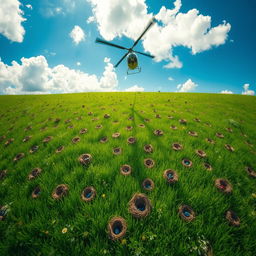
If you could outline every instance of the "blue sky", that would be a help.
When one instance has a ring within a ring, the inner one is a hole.
[[[42,93],[57,93],[68,92],[128,90],[161,91],[205,92],[218,93],[222,91],[253,95],[256,88],[256,53],[255,49],[256,33],[256,20],[253,12],[256,6],[256,2],[248,0],[227,0],[223,2],[211,0],[205,1],[193,0],[167,0],[133,0],[108,1],[92,0],[40,0],[36,1],[28,0],[3,0],[0,9],[6,16],[0,18],[0,94]],[[136,47],[137,51],[146,51],[156,56],[156,61],[143,56],[138,56],[142,72],[136,75],[126,76],[127,66],[125,60],[115,70],[113,66],[126,53],[122,50],[94,43],[95,38],[100,37],[129,48],[153,15],[157,17],[157,23],[149,31]],[[78,43],[69,35],[76,25],[85,36],[79,42],[79,30],[77,33]],[[90,16],[92,22],[87,22]],[[170,68],[163,67],[169,64]],[[12,3],[16,8],[11,8]]]

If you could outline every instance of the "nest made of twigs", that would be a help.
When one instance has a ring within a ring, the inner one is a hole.
[[[231,133],[233,132],[233,129],[229,127],[225,129],[227,130],[227,131]]]
[[[117,132],[112,134],[112,138],[119,138],[121,134],[119,133],[121,132]]]
[[[194,211],[190,206],[186,205],[181,205],[178,210],[179,214],[180,217],[184,220],[188,222],[190,222],[194,220],[195,218],[195,213]]]
[[[215,141],[209,138],[204,139],[207,140],[205,141],[211,144],[214,144],[215,142]]]
[[[14,138],[11,138],[7,140],[4,144],[5,147],[9,146],[14,140]]]
[[[68,191],[69,190],[68,185],[64,184],[61,184],[57,186],[52,193],[52,198],[56,200],[60,199],[64,196],[67,195]]]
[[[25,142],[29,141],[32,137],[33,136],[27,136],[21,141]]]
[[[146,118],[143,120],[146,122],[150,122],[150,119]]]
[[[232,191],[232,187],[228,180],[219,178],[215,180],[215,185],[221,192],[226,193],[231,193]]]
[[[113,148],[113,151],[112,151],[114,155],[118,155],[122,154],[122,149],[119,147]]]
[[[34,168],[28,176],[29,181],[30,180],[34,179],[39,176],[42,171],[42,169],[38,167],[36,168]]]
[[[39,197],[41,192],[41,190],[39,186],[36,186],[32,192],[31,196],[33,197],[31,198],[35,198],[34,199]]]
[[[52,136],[47,136],[47,137],[43,139],[43,143],[47,143],[51,141],[53,138]]]
[[[159,136],[161,136],[165,133],[161,130],[157,129],[158,130],[154,130],[154,135]]]
[[[104,144],[105,143],[108,141],[108,137],[106,136],[105,136],[100,139],[100,143]]]
[[[106,119],[110,118],[110,114],[105,114],[104,117]]]
[[[63,151],[65,147],[62,145],[58,147],[55,152],[58,153],[62,152]]]
[[[255,178],[256,178],[256,172],[252,167],[246,166],[245,169],[249,176]]]
[[[162,117],[158,114],[156,114],[155,117],[159,119]],[[155,112],[155,111],[154,110],[154,112]]]
[[[114,217],[109,221],[108,226],[108,232],[109,238],[113,240],[117,240],[125,236],[127,229],[127,225],[125,219],[121,217],[117,216],[118,217]]]
[[[130,131],[134,128],[131,126],[127,126],[126,129],[128,131]]]
[[[185,119],[181,119],[179,120],[180,124],[187,124],[187,120]]]
[[[94,187],[92,186],[87,186],[89,187],[85,187],[81,194],[81,199],[86,202],[89,202],[93,200],[96,196],[96,191]]]
[[[218,132],[214,135],[216,135],[216,137],[220,138],[224,138],[224,135],[221,133]]]
[[[188,133],[189,135],[194,137],[198,137],[198,133],[194,131],[189,131]]]
[[[88,132],[88,129],[86,128],[82,128],[79,133],[82,134],[84,134]]]
[[[86,153],[87,154],[83,154],[79,156],[78,160],[81,164],[85,166],[89,165],[92,159],[92,156],[90,154]]]
[[[144,165],[148,168],[150,168],[154,167],[155,163],[153,159],[149,158],[145,159],[144,160]]]
[[[145,125],[143,124],[139,124],[138,127],[143,128],[145,128]]]
[[[143,180],[142,185],[143,189],[147,191],[152,191],[154,188],[154,183],[152,179],[148,178],[147,178]]]
[[[123,175],[127,176],[131,174],[132,170],[131,166],[126,164],[124,166],[123,164],[120,168],[120,173]]]
[[[178,180],[178,174],[176,173],[177,172],[171,169],[168,169],[164,171],[163,176],[165,180],[166,180],[168,184],[173,184],[177,182]]]
[[[38,145],[35,145],[31,147],[29,151],[31,154],[32,154],[38,151],[39,147]]]
[[[7,173],[7,170],[0,170],[0,180],[2,180],[6,177]]]
[[[80,137],[77,136],[72,139],[72,143],[75,144],[79,142],[80,142]]]
[[[95,128],[97,129],[101,129],[103,127],[100,123],[99,125],[96,125]]]
[[[202,150],[196,149],[198,150],[195,150],[196,153],[199,157],[204,158],[207,156],[206,152],[205,152]]]
[[[170,129],[177,130],[177,127],[175,125],[171,125],[170,128]]]
[[[225,216],[228,221],[230,225],[238,227],[239,225],[240,227],[240,219],[234,211],[230,210],[228,210],[225,215]]]
[[[234,152],[235,151],[233,147],[231,145],[227,144],[224,145],[227,150],[231,152]]]
[[[200,122],[202,121],[198,118],[194,118],[194,121],[196,122]]]
[[[176,151],[179,151],[183,149],[183,146],[179,143],[176,142],[172,144],[172,149]]]
[[[148,144],[144,146],[144,151],[147,153],[153,153],[153,149],[154,150],[152,145],[150,144]]]
[[[71,129],[75,128],[74,127],[74,125],[70,125],[66,128]]]
[[[22,159],[25,155],[24,153],[19,153],[14,157],[13,161],[16,162]]]
[[[151,203],[147,196],[141,193],[135,193],[129,202],[129,212],[136,218],[142,218],[148,216],[150,213],[152,208]]]
[[[209,163],[205,162],[203,164],[204,168],[208,171],[212,171],[212,167]]]
[[[192,167],[192,163],[193,165],[192,161],[186,158],[182,160],[182,165],[185,167]]]
[[[136,138],[134,137],[130,137],[127,139],[127,143],[130,144],[135,144],[136,142]]]

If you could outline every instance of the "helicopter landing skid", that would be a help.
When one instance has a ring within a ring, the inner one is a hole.
[[[129,69],[128,67],[127,74],[127,75],[131,75],[136,74],[141,72],[141,67],[138,67],[134,69]]]

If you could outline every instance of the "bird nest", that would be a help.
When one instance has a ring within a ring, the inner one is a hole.
[[[227,144],[225,144],[225,147],[228,151],[233,152],[235,151],[233,147],[231,145]]]
[[[27,136],[21,141],[25,142],[29,141],[32,137],[33,136]]]
[[[79,142],[80,142],[80,137],[77,136],[72,139],[72,143],[75,144]]]
[[[154,184],[153,180],[149,179],[151,178],[147,178],[142,182],[142,186],[144,190],[148,191],[152,191],[154,188]]]
[[[105,114],[104,117],[106,119],[110,118],[110,114]]]
[[[182,160],[182,165],[185,167],[192,167],[192,163],[193,165],[192,161],[186,158]]]
[[[247,172],[250,177],[256,178],[256,172],[253,168],[246,166],[248,167],[245,167],[246,172]]]
[[[215,144],[215,141],[209,138],[206,138],[205,141],[211,144]]]
[[[209,163],[205,162],[206,163],[203,163],[204,168],[208,171],[212,171],[212,167]]]
[[[107,136],[105,136],[100,139],[100,143],[104,144],[104,142],[105,144],[108,140]]]
[[[31,198],[35,198],[34,199],[39,197],[41,192],[41,190],[39,186],[36,186],[32,192],[31,196],[33,197]]]
[[[194,131],[189,131],[188,133],[189,135],[194,137],[198,137],[198,133]]]
[[[178,210],[179,214],[180,217],[184,220],[188,222],[190,222],[194,220],[195,218],[195,213],[194,211],[190,206],[186,205],[181,205]]]
[[[79,156],[78,160],[81,164],[85,166],[89,165],[92,159],[92,156],[91,155],[86,153],[87,154],[83,154]]]
[[[22,159],[25,155],[24,153],[19,153],[14,157],[13,161],[16,162]]]
[[[43,143],[47,143],[51,141],[53,138],[52,136],[47,136],[47,137],[43,139]]]
[[[187,124],[187,120],[185,119],[181,119],[179,120],[180,124]]]
[[[148,159],[144,159],[144,164],[147,168],[151,168],[154,167],[155,163],[153,159],[147,158]]]
[[[129,137],[127,140],[128,144],[135,144],[136,142],[136,138],[134,137]]]
[[[88,116],[92,116],[93,114],[93,112],[88,112]]]
[[[214,135],[216,135],[216,137],[220,138],[224,138],[224,135],[221,133],[218,132]]]
[[[202,121],[198,118],[194,118],[194,121],[196,122],[200,122]]]
[[[147,196],[143,194],[139,193],[135,193],[129,202],[129,211],[132,215],[133,217],[138,218],[142,218],[148,216],[150,213],[152,208],[151,203]]]
[[[108,232],[109,238],[113,240],[117,240],[125,236],[127,229],[127,225],[125,219],[124,219],[121,217],[114,217],[109,221],[108,226]]]
[[[172,149],[176,151],[179,151],[183,149],[183,146],[179,143],[176,142],[172,144]]]
[[[119,138],[121,134],[118,132],[112,134],[112,138]]]
[[[161,130],[157,129],[158,130],[154,130],[154,135],[159,136],[161,136],[165,133]]]
[[[115,147],[117,148],[113,148],[113,154],[116,155],[120,155],[122,153],[122,149],[119,147]]]
[[[145,128],[145,125],[143,124],[139,124],[138,127],[143,128]]]
[[[0,170],[0,181],[4,179],[5,178],[7,174],[7,170]]]
[[[215,181],[215,185],[221,192],[226,193],[231,193],[232,191],[232,187],[230,183],[229,184],[228,180],[222,179],[218,178],[220,179],[216,179]]]
[[[97,129],[101,129],[103,127],[100,123],[99,125],[96,125],[95,128]]]
[[[52,198],[56,200],[60,199],[64,196],[67,195],[69,189],[67,185],[65,184],[61,184],[57,186],[52,193]]]
[[[177,130],[177,127],[175,125],[171,125],[170,128],[170,129]]]
[[[146,118],[143,120],[146,122],[150,122],[150,119]]]
[[[38,168],[34,168],[28,176],[29,181],[30,180],[34,179],[39,176],[42,171],[42,169],[37,167]]]
[[[230,210],[228,210],[225,215],[226,218],[230,225],[238,227],[239,225],[240,227],[240,219],[234,211]]]
[[[202,150],[198,150],[198,149],[195,151],[198,156],[202,158],[205,158],[207,156],[206,153]]]
[[[153,146],[150,144],[148,144],[144,146],[144,151],[147,153],[153,153]]]
[[[12,142],[13,144],[14,138],[11,138],[7,140],[4,144],[5,147],[9,146]]]
[[[58,147],[55,152],[58,153],[62,152],[63,151],[65,147],[62,145]]]
[[[155,117],[159,119],[162,117],[158,114],[156,114]]]
[[[126,176],[131,174],[132,170],[131,166],[126,164],[124,166],[123,164],[120,168],[120,172],[121,174]]]
[[[164,171],[163,176],[165,180],[166,180],[168,184],[173,184],[177,182],[178,180],[178,175],[174,170],[168,169]]]
[[[82,134],[84,134],[88,132],[88,129],[86,128],[82,128],[79,133]]]
[[[32,154],[38,151],[39,147],[40,146],[34,145],[30,148],[29,152]]]
[[[90,186],[87,187],[86,186],[82,192],[81,197],[81,198],[83,201],[88,202],[92,201],[96,196],[96,191],[94,187]]]
[[[126,129],[128,131],[130,131],[134,128],[131,126],[127,126]]]

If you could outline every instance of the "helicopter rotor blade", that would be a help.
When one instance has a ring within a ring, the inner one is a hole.
[[[128,48],[115,44],[109,42],[99,38],[96,38],[95,42],[98,43],[105,44],[110,46],[115,47],[120,49],[129,50]]]
[[[137,51],[132,50],[134,51],[133,52],[146,56],[152,58],[156,57],[155,56],[145,53]]]
[[[119,61],[114,67],[116,68],[126,57],[129,53],[128,51]]]
[[[143,32],[139,37],[134,43],[132,47],[130,48],[133,49],[144,35],[153,24],[155,23],[156,19],[153,17]]]

